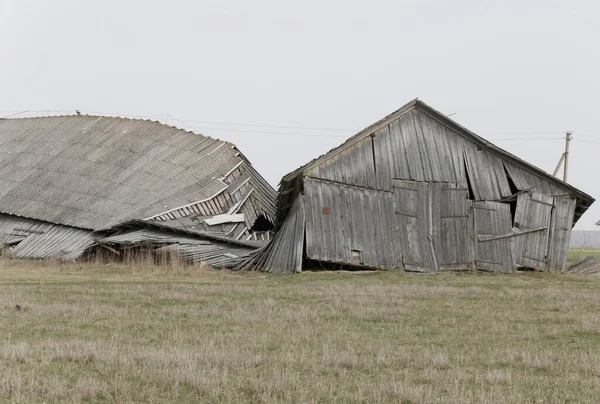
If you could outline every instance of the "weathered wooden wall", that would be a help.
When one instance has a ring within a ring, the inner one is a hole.
[[[472,206],[472,201],[468,199],[468,188],[457,184],[432,182],[394,181],[395,209],[395,218],[397,222],[398,240],[394,240],[401,252],[401,259],[404,269],[422,272],[432,272],[440,270],[464,270],[473,268],[474,250]]]
[[[576,200],[568,196],[560,196],[555,198],[554,202],[555,206],[552,213],[550,237],[548,256],[548,265],[549,271],[556,272],[564,272],[572,229],[572,219],[575,212]]]
[[[420,102],[415,101],[369,127],[337,148],[284,177],[280,191],[278,218],[283,220],[299,191],[303,191],[306,214],[306,257],[313,260],[378,268],[402,268],[416,271],[461,270],[475,268],[491,271],[510,272],[519,266],[542,270],[551,268],[560,270],[564,263],[570,227],[592,202],[592,198],[493,145]],[[565,195],[578,195],[578,199],[562,200]]]
[[[307,222],[307,240],[316,239],[307,255],[321,260],[344,263],[357,263],[352,257],[352,243],[361,244],[358,240],[346,241],[347,233],[365,240],[370,232],[369,223],[389,223],[396,217],[398,231],[387,237],[394,244],[399,243],[401,260],[405,269],[428,271],[444,269],[466,269],[475,265],[478,269],[509,272],[518,265],[542,270],[559,263],[549,263],[548,252],[551,218],[555,195],[564,195],[566,191],[540,175],[478,145],[466,136],[440,122],[422,111],[414,109],[383,126],[350,147],[332,153],[331,157],[307,170],[305,180],[306,204],[314,214]],[[323,204],[337,207],[354,200],[350,187],[359,187],[364,207],[344,210],[345,214],[329,216],[318,214]],[[389,268],[399,267],[394,248],[368,244],[377,255],[389,254],[389,258],[360,262],[361,265],[380,267],[383,262]],[[395,192],[396,214],[392,215],[372,209],[374,198],[379,198],[384,205],[389,198],[387,191]],[[551,242],[554,249],[566,240],[564,231]],[[573,220],[573,214],[563,209],[556,213],[564,217],[564,221]],[[516,212],[511,212],[511,204],[506,198],[516,198]],[[555,254],[554,259],[564,261],[564,257]],[[365,248],[360,256],[370,255]],[[386,235],[390,230],[389,226],[383,228]],[[528,191],[517,197],[514,193]],[[369,224],[362,219],[366,214]]]
[[[515,237],[513,241],[514,245],[514,249],[515,263],[520,266],[532,268],[540,270],[546,270],[548,263],[547,257],[549,242],[548,237],[550,230],[550,223],[554,201],[552,197],[534,192],[529,193],[522,193],[518,195],[515,217],[513,223],[513,227],[522,233]]]
[[[432,182],[448,182],[466,186],[470,182],[475,200],[496,200],[512,195],[507,171],[518,190],[533,189],[537,192],[549,195],[566,193],[540,176],[528,171],[477,145],[463,135],[444,125],[420,110],[412,110],[362,140],[351,148],[343,150],[305,173],[310,177],[351,184],[376,189],[391,190],[393,179]]]
[[[400,256],[397,242],[391,242],[397,235],[397,227],[394,217],[394,193],[305,178],[304,195],[306,218],[306,249],[307,257],[314,260],[377,268],[400,268]]]

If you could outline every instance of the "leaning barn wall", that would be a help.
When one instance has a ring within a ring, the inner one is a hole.
[[[475,260],[475,266],[480,269],[508,272],[519,266],[560,271],[564,266],[568,238],[575,213],[575,202],[564,190],[535,173],[476,144],[471,139],[444,125],[424,112],[414,109],[347,148],[343,148],[326,160],[305,172],[304,187],[307,216],[307,256],[316,260],[391,268],[398,267],[397,252],[383,251],[396,235],[389,236],[391,223],[401,227],[408,223],[387,206],[396,181],[411,181],[415,183],[446,184],[466,191],[464,197],[473,201],[475,216],[464,214],[462,224],[470,222],[475,231],[470,237],[464,229],[448,230],[448,220],[432,220],[441,208],[430,202],[433,211],[419,219],[419,223],[430,221],[431,233],[419,228],[403,242],[415,245],[412,253],[404,251],[402,255],[418,254],[421,260],[413,266],[427,265],[436,270],[442,268],[437,258],[449,253],[451,244],[444,235],[470,241],[471,246],[461,252],[462,256],[454,257],[454,265]],[[487,206],[507,212],[500,216],[492,216],[482,211]],[[382,238],[372,231],[373,226],[381,229]],[[358,253],[356,245],[369,246]],[[417,200],[416,204],[427,205],[427,200]],[[320,211],[328,207],[329,215]],[[463,204],[457,200],[452,204]],[[434,251],[427,257],[428,250]]]

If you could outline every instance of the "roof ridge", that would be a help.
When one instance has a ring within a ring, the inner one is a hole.
[[[480,136],[419,99],[415,98],[398,109],[353,135],[339,145],[325,153],[311,160],[307,163],[285,175],[281,180],[281,184],[291,181],[299,175],[341,153],[354,144],[361,141],[389,123],[415,109],[420,111],[430,116],[451,129],[459,135],[468,138],[473,142],[478,143],[489,151],[505,158],[531,172],[535,175],[541,176],[547,180],[556,184],[561,187],[569,189],[581,198],[594,201],[593,197],[572,185],[557,178],[531,163],[509,152],[503,148]]]
[[[145,118],[121,116],[112,115],[82,114],[73,114],[49,115],[20,117],[8,117],[4,118],[0,117],[0,121],[10,121],[23,120],[36,119],[59,118],[79,118],[83,117],[96,118],[107,118],[126,121],[138,121],[151,123],[178,130],[183,132],[201,136],[235,146],[234,144],[229,141],[213,137],[209,135],[182,128],[155,120],[149,118]]]

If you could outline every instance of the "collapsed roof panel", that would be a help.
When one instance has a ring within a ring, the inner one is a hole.
[[[257,211],[274,218],[276,193],[232,144],[155,122],[150,121],[97,116],[76,115],[17,119],[0,119],[0,212],[86,229],[96,230],[110,227],[127,220],[153,218],[171,213],[175,217],[183,217],[195,212],[194,208],[180,209],[202,203],[210,207],[208,214],[226,213],[228,195],[223,193],[247,192],[250,188],[254,194],[252,203]],[[245,189],[240,192],[238,180],[241,176],[247,179]]]
[[[0,247],[11,248],[11,256],[19,258],[53,258],[65,260],[71,260],[80,256],[89,247],[94,243],[94,237],[91,231],[77,228],[49,223],[10,215],[0,214]]]
[[[182,259],[188,261],[205,263],[217,267],[233,267],[259,249],[267,245],[266,241],[258,241],[236,240],[218,235],[171,228],[157,222],[139,221],[130,221],[106,231],[112,234],[98,237],[96,241],[99,246],[112,246],[111,251],[118,253],[120,249],[132,247],[143,247],[155,254],[168,253],[174,253]]]

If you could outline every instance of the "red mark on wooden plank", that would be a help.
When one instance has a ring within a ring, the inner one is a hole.
[[[328,207],[322,207],[322,214],[327,215],[329,215],[330,211]]]

